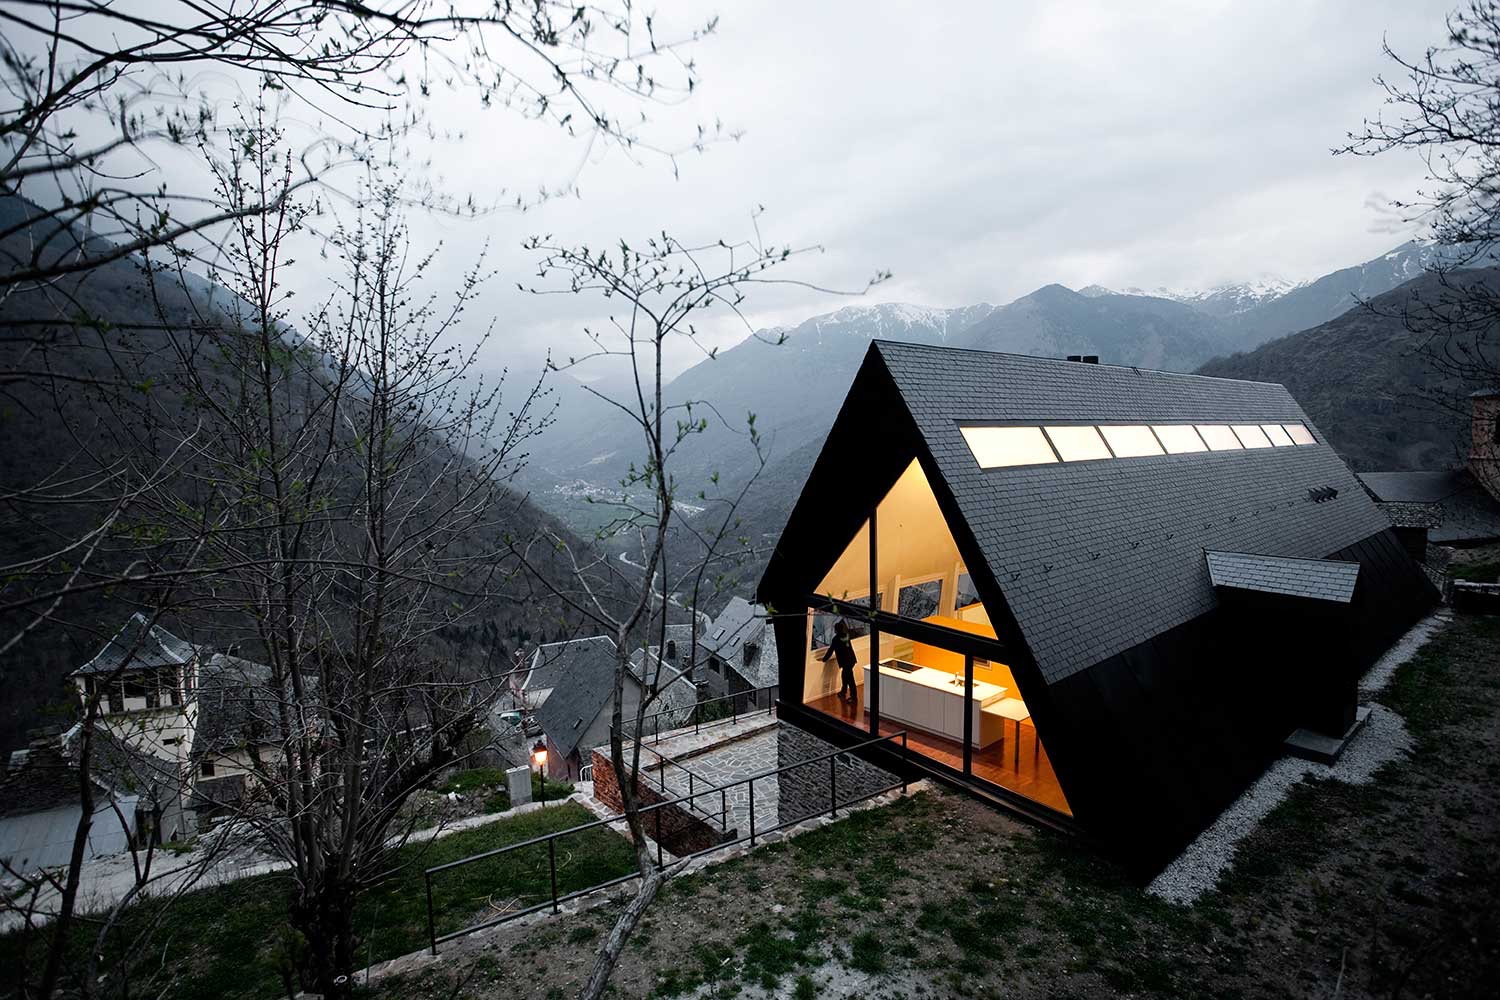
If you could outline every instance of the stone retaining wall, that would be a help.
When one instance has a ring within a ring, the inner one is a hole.
[[[664,849],[678,856],[696,853],[728,839],[723,832],[699,816],[678,805],[670,805],[652,811],[642,818],[646,834],[661,843]],[[597,749],[592,752],[594,791],[595,799],[617,812],[623,812],[624,807],[614,769],[608,756]],[[638,779],[635,784],[638,802],[645,807],[665,800],[658,790]]]

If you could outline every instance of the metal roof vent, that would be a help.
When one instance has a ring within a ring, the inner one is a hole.
[[[1328,486],[1323,487],[1308,489],[1308,498],[1309,502],[1318,503],[1323,503],[1335,499],[1338,495],[1339,491],[1335,488]]]

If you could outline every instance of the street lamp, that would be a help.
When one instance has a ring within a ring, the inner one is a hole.
[[[545,769],[548,753],[546,745],[542,740],[538,740],[532,749],[532,759],[537,766],[540,780],[539,785],[539,801],[541,805],[545,806]]]

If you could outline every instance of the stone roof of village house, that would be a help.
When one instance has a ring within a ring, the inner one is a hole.
[[[95,657],[74,671],[74,675],[105,674],[121,670],[152,669],[169,666],[181,666],[191,661],[200,648],[179,638],[158,625],[148,626],[149,618],[138,611],[106,644]]]

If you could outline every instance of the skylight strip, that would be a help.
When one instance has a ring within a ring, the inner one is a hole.
[[[1039,427],[1000,427],[972,426],[960,428],[964,438],[980,467],[985,469],[1054,463],[1059,460]]]
[[[1251,424],[1249,425],[1231,425],[1231,429],[1244,447],[1248,449],[1263,448],[1269,448],[1273,446],[1259,425]]]
[[[960,426],[960,430],[976,462],[984,469],[1167,455],[1314,445],[1318,443],[1304,424],[1181,424],[1143,425],[1129,424],[1018,426]]]
[[[1080,426],[1045,426],[1044,430],[1058,454],[1064,462],[1105,459],[1114,457],[1105,444],[1096,427],[1087,425]]]
[[[1300,423],[1282,424],[1284,430],[1293,442],[1300,446],[1314,445],[1317,443],[1314,437],[1304,424]]]
[[[1294,442],[1280,424],[1262,424],[1261,427],[1273,445],[1277,447],[1294,447]]]
[[[1117,458],[1142,457],[1164,454],[1164,450],[1149,427],[1145,425],[1100,425],[1099,429]]]
[[[1152,429],[1168,454],[1193,453],[1207,451],[1208,448],[1192,425],[1152,425]]]
[[[1227,425],[1196,425],[1196,429],[1211,451],[1243,450],[1243,446]]]

